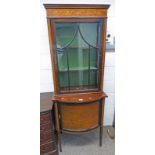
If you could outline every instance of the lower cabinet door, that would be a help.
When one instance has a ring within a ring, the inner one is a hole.
[[[40,147],[40,154],[44,154],[49,153],[53,151],[53,153],[56,149],[55,142],[51,141],[53,142],[49,142],[45,144],[42,144]]]
[[[40,135],[40,144],[42,144],[52,140],[53,141],[55,141],[55,138],[54,131],[51,132],[51,131],[47,132],[41,132]]]
[[[51,113],[49,112],[43,113],[43,111],[40,115],[40,124],[44,124],[50,121],[51,121],[52,117],[51,119]]]
[[[75,131],[90,129],[98,126],[99,118],[99,106],[98,102],[93,102],[95,103],[82,104],[70,106],[66,105],[62,105],[62,110],[61,108],[62,116],[62,123],[63,129],[67,129]]]
[[[51,123],[49,121],[48,123],[40,125],[40,128],[41,132],[51,131],[52,129]]]

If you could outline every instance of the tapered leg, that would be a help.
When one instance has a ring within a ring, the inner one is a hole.
[[[60,152],[62,152],[61,139],[61,135],[59,131],[58,134],[58,139]]]
[[[100,140],[99,144],[100,143],[99,145],[101,148],[102,144],[102,139],[103,131],[103,127],[100,127]]]
[[[54,103],[55,113],[55,117],[56,127],[57,133],[58,141],[60,152],[62,152],[61,141],[61,137],[60,128],[59,121],[58,108],[57,103]]]
[[[104,110],[104,101],[106,100],[102,99],[101,101],[100,99],[100,124],[99,122],[100,126],[99,131],[100,129],[99,133],[100,131],[99,136],[99,145],[101,148],[102,144],[103,130],[103,124]]]

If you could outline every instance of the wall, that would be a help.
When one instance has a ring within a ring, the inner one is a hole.
[[[44,8],[42,4],[41,3],[40,16],[41,23],[40,26],[40,92],[48,92],[53,91],[53,82],[51,65],[50,54],[48,37],[47,24],[46,17],[46,13]],[[114,87],[115,83],[114,78],[115,64],[114,60],[115,54],[114,52],[106,52],[105,67],[104,87],[104,91],[108,94],[108,98],[106,99],[105,106],[105,112],[104,125],[112,125],[114,113],[115,99],[115,89]],[[114,8],[113,10],[114,4],[112,0],[107,3],[112,5],[109,11],[108,26],[108,32],[110,32],[113,36],[114,32]]]

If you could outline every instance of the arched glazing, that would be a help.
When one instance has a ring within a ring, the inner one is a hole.
[[[100,32],[101,24],[100,22],[96,22],[88,23],[84,22],[86,23],[55,23],[56,41],[56,46],[57,56],[59,80],[60,90],[65,91],[79,90],[86,89],[93,89],[98,87],[98,78],[99,68],[100,36]]]

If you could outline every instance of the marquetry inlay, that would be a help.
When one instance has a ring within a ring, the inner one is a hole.
[[[79,17],[79,16],[94,17],[106,17],[107,15],[106,10],[104,9],[47,9],[47,16],[50,17],[54,16],[55,17],[61,17],[59,16],[64,17],[76,16],[75,17],[77,16]]]

